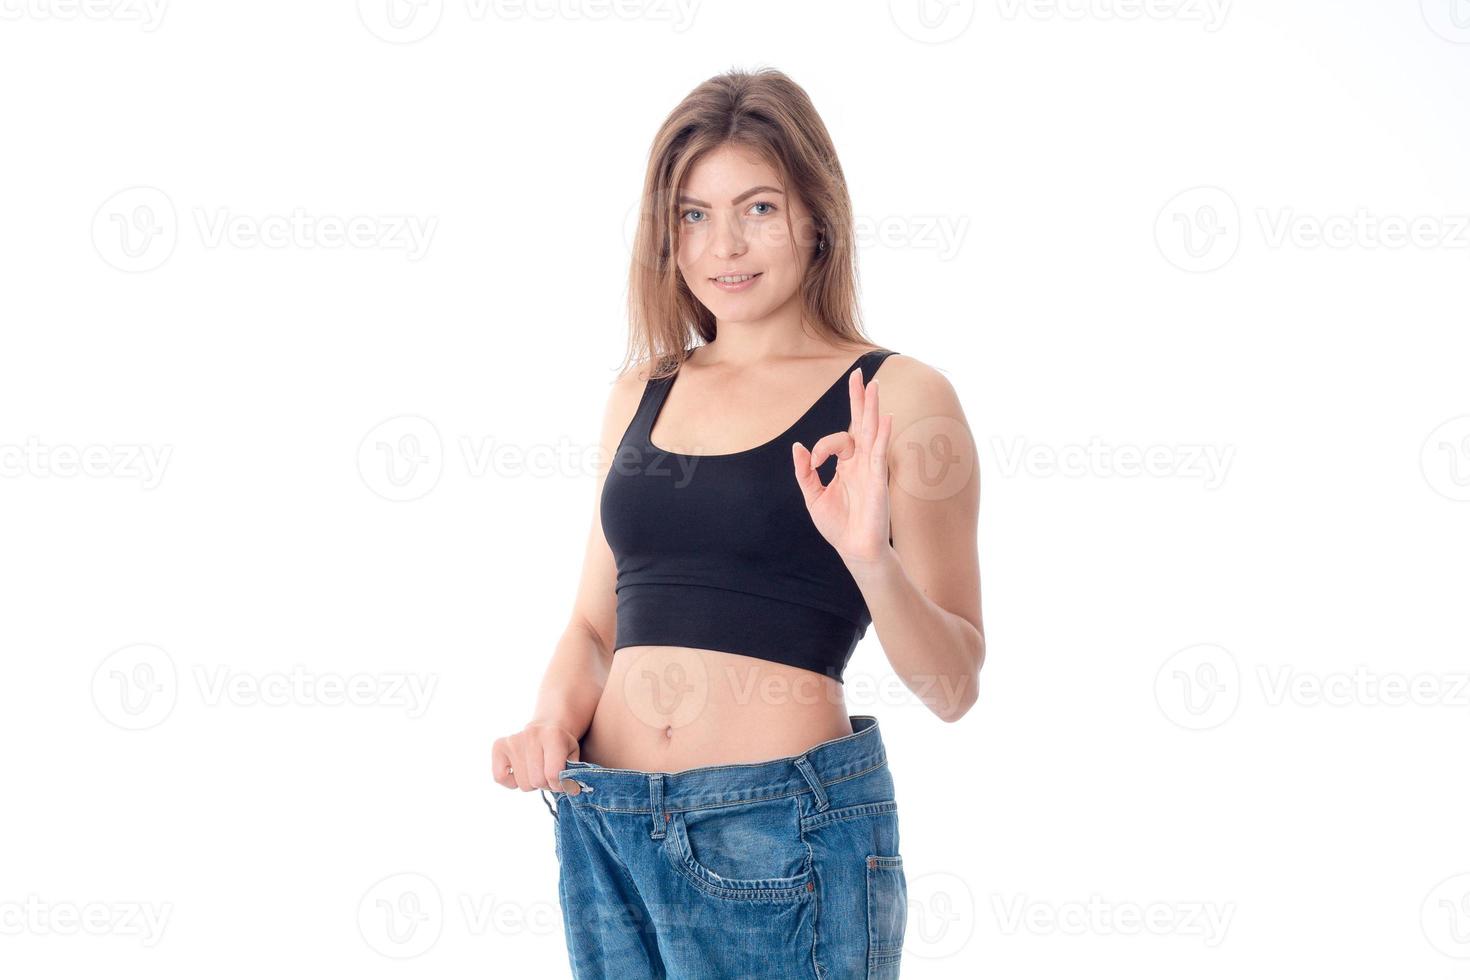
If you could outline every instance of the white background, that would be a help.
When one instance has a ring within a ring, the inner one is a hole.
[[[911,902],[905,977],[1462,976],[1470,963],[1469,876],[1466,610],[1470,483],[1466,101],[1470,77],[1470,7],[1463,1],[986,0],[982,3],[505,5],[433,0],[395,29],[380,2],[211,4],[3,0],[0,406],[0,605],[3,609],[0,973],[10,977],[351,976],[355,977],[567,976],[550,818],[541,799],[490,781],[490,742],[527,721],[543,666],[569,615],[593,501],[597,425],[623,345],[629,221],[655,127],[692,86],[727,67],[779,66],[807,89],[834,136],[859,218],[864,312],[873,340],[943,370],[959,392],[982,458],[981,559],[989,655],[976,708],[950,727],[901,690],[871,630],[848,673],[851,712],[879,715],[896,781]],[[365,686],[333,705],[331,683]]]

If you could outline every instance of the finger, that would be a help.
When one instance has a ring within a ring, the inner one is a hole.
[[[538,738],[532,737],[527,739],[525,747],[524,769],[518,766],[516,771],[525,773],[526,778],[525,785],[528,791],[543,788],[549,788],[545,784],[546,753],[544,744]]]
[[[808,507],[812,507],[825,489],[811,462],[812,456],[799,441],[792,444],[794,471],[798,486]]]
[[[512,775],[518,788],[523,791],[528,791],[532,788],[529,776],[531,770],[526,755],[524,739],[513,737],[510,742],[509,747]]]
[[[862,426],[858,441],[858,445],[863,453],[871,453],[879,422],[879,381],[875,379],[866,386]]]
[[[516,787],[516,782],[510,771],[511,765],[510,756],[504,739],[497,739],[492,746],[492,777],[497,784],[510,788]]]
[[[848,388],[850,407],[850,420],[848,431],[856,438],[860,430],[863,409],[864,389],[862,378],[861,367],[854,369],[849,375],[849,384]]]
[[[874,442],[870,456],[874,474],[886,483],[886,475],[888,471],[888,448],[893,420],[893,415],[889,413],[880,415]]]
[[[560,776],[560,772],[567,767],[565,759],[560,758],[562,753],[555,747],[543,743],[542,748],[543,759],[541,772],[546,781],[546,788],[559,791],[563,789],[563,781]],[[577,750],[574,748],[572,752],[575,756]]]
[[[841,460],[851,458],[856,449],[856,445],[850,433],[844,431],[827,435],[821,438],[814,446],[811,453],[812,465],[817,468],[824,463],[829,456],[836,456]]]

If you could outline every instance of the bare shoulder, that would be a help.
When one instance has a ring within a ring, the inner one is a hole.
[[[634,361],[622,368],[610,384],[606,395],[601,430],[601,446],[605,463],[610,461],[624,434],[631,423],[643,396],[652,368],[650,360],[643,359]]]
[[[631,399],[635,401],[639,398],[649,378],[652,369],[651,362],[647,359],[633,361],[621,369],[612,381],[609,396],[610,403]]]
[[[894,414],[894,433],[899,432],[907,425],[920,419],[937,416],[953,419],[963,425],[964,417],[958,394],[947,375],[938,369],[913,356],[895,352],[883,360],[873,377],[879,382],[880,412]]]
[[[907,513],[913,508],[932,514],[956,508],[940,522],[950,529],[971,520],[978,501],[978,445],[965,417],[958,393],[946,373],[914,357],[896,353],[884,359],[873,379],[878,382],[879,413],[893,415],[887,448],[891,486],[907,493],[894,495],[895,508]]]

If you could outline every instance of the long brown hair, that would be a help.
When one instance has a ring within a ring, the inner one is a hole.
[[[652,144],[641,198],[628,283],[629,334],[624,366],[646,357],[653,367],[650,377],[662,377],[675,372],[695,339],[714,340],[715,318],[693,295],[677,268],[677,194],[686,175],[702,155],[731,144],[752,150],[776,170],[788,195],[796,195],[808,209],[826,248],[818,250],[816,240],[798,244],[811,250],[812,259],[801,287],[803,314],[831,339],[873,345],[864,334],[858,309],[856,254],[851,201],[832,140],[806,92],[780,70],[765,67],[754,71],[731,69],[700,84],[681,101],[663,122]]]

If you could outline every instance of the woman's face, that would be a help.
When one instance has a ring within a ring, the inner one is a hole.
[[[689,172],[677,198],[678,267],[694,296],[723,323],[761,320],[789,301],[797,292],[818,240],[811,215],[802,202],[786,194],[772,166],[747,150],[728,145],[704,155]],[[715,280],[730,274],[754,276],[749,281],[725,284]]]

